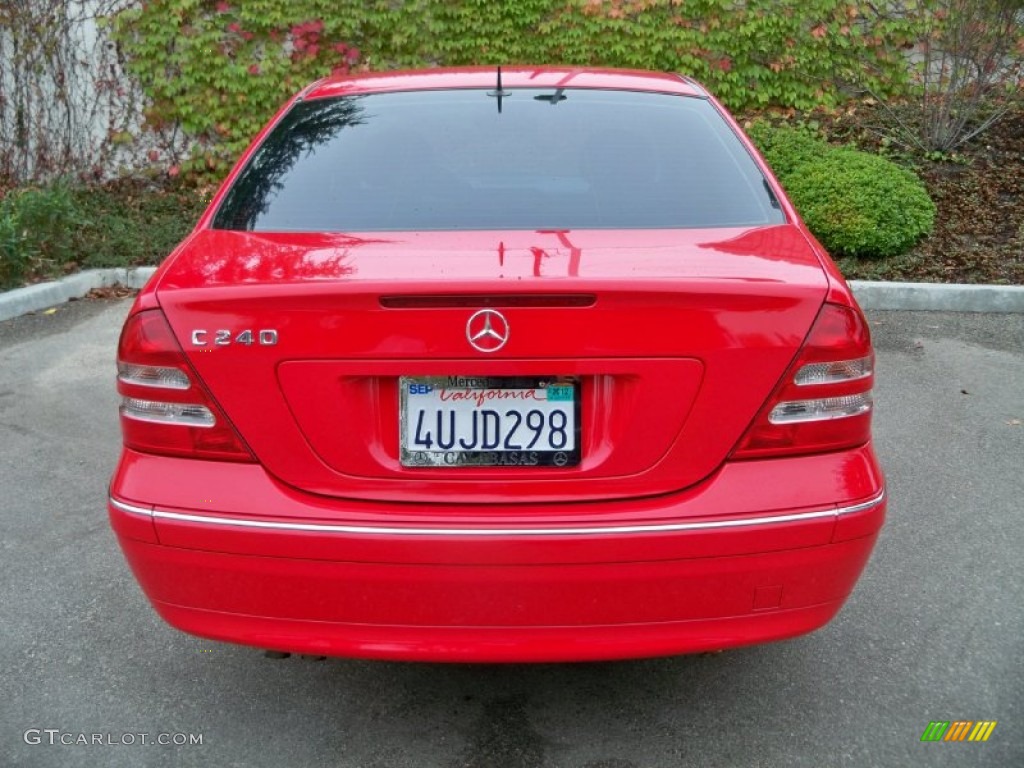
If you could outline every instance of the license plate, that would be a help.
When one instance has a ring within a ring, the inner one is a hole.
[[[525,377],[435,376],[435,377],[400,377],[400,459],[402,466],[415,467],[504,466],[534,466],[573,467],[580,463],[580,384],[575,377]]]

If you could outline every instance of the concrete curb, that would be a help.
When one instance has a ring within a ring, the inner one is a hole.
[[[865,310],[893,310],[998,313],[1024,313],[1024,286],[907,283],[874,281],[851,281],[851,286],[858,301]],[[142,267],[133,269],[115,268],[83,271],[58,280],[0,293],[0,321],[58,305],[72,298],[82,297],[95,288],[108,287],[118,283],[134,288],[141,288],[155,271],[155,267]]]
[[[0,322],[27,313],[41,310],[61,304],[73,298],[83,297],[92,289],[112,286],[119,283],[132,288],[141,288],[154,272],[156,267],[142,267],[133,269],[117,268],[87,270],[70,275],[60,280],[38,284],[0,294]]]
[[[851,281],[850,285],[861,307],[866,310],[895,310],[994,313],[1024,313],[1024,286],[906,283],[877,281]]]

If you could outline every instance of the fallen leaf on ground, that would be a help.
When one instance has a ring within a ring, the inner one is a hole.
[[[91,299],[116,299],[129,297],[138,294],[137,290],[118,283],[111,286],[96,288],[92,289],[87,293],[86,298]]]

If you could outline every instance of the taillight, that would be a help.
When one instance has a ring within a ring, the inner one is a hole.
[[[858,446],[870,440],[874,359],[868,327],[859,311],[848,306],[826,303],[819,313],[796,359],[734,452],[733,458],[753,458],[829,451]]]
[[[197,458],[247,462],[254,462],[254,457],[200,382],[196,379],[161,310],[154,309],[140,312],[130,317],[123,328],[119,344],[117,386],[121,397],[120,414],[124,446],[141,452]]]

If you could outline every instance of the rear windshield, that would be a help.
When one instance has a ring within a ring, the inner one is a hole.
[[[754,226],[784,222],[784,217],[759,170],[720,114],[706,100],[678,95],[589,89],[506,89],[500,101],[493,91],[468,89],[374,94],[297,102],[267,137],[232,186],[213,220],[217,229],[263,231],[361,231],[502,229],[675,228]]]

